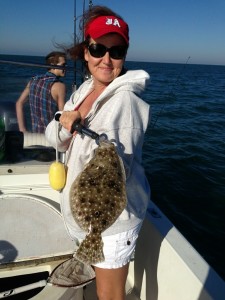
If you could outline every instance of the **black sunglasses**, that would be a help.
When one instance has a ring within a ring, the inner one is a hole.
[[[92,56],[96,58],[100,58],[104,56],[107,53],[105,52],[109,52],[110,57],[114,59],[122,59],[126,56],[127,50],[127,46],[113,46],[109,48],[101,44],[90,44],[88,47],[88,49],[91,55]]]

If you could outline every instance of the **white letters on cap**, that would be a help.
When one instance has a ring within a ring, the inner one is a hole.
[[[107,18],[106,23],[106,25],[112,25],[116,26],[121,27],[119,22],[118,19],[113,19],[115,20]]]

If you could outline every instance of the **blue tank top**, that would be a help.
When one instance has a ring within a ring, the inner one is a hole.
[[[29,98],[31,117],[32,128],[32,132],[40,133],[44,133],[47,126],[52,119],[53,119],[56,112],[58,110],[56,101],[53,98],[51,94],[51,88],[54,83],[60,81],[57,76],[49,72],[45,73],[47,74],[42,75],[38,75],[32,78],[30,82],[30,87]]]

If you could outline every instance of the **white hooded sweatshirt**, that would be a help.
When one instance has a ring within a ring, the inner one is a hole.
[[[118,153],[124,163],[126,179],[127,205],[114,224],[104,231],[102,235],[107,236],[131,229],[138,224],[143,221],[150,195],[150,189],[142,164],[142,149],[144,138],[144,134],[148,126],[150,111],[150,106],[139,97],[149,82],[150,76],[144,70],[137,70],[133,71],[128,71],[111,82],[97,99],[94,103],[90,111],[85,119],[84,125],[99,134],[106,134],[108,139],[116,145]],[[58,140],[56,141],[55,126],[56,121],[53,120],[46,129],[46,138],[55,149],[57,142],[59,151],[66,152],[68,169],[67,174],[67,181],[62,193],[61,204],[61,208],[65,223],[69,233],[72,239],[83,239],[87,233],[83,231],[75,221],[70,210],[70,203],[69,194],[71,185],[79,174],[94,155],[94,150],[98,146],[94,140],[87,136],[78,134],[74,137],[63,127],[60,128]],[[65,104],[64,111],[70,111],[78,107],[93,88],[93,82],[91,78],[82,84],[77,91],[72,94],[69,101]]]

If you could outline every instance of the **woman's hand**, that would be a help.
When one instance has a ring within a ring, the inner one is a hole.
[[[81,115],[79,111],[63,111],[59,119],[60,124],[66,129],[70,132],[71,132],[71,130],[72,126],[75,121],[81,120]],[[74,135],[77,133],[75,132],[72,134]]]

